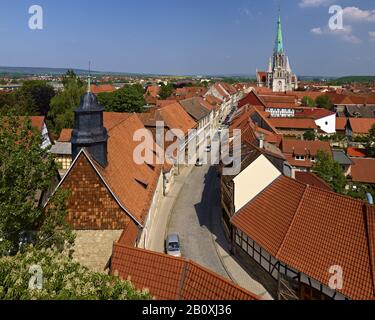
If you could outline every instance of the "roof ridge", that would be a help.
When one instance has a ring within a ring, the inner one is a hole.
[[[305,189],[303,194],[301,198],[298,206],[295,212],[292,220],[290,224],[283,240],[276,254],[276,257],[278,260],[279,256],[280,252],[281,252],[284,245],[290,233],[296,219],[297,215],[301,208],[306,195],[307,195],[310,186],[305,184]]]

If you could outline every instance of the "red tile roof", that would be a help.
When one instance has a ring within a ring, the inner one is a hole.
[[[281,106],[290,107],[294,107],[298,106],[295,96],[281,95],[273,95],[275,94],[270,95],[266,94],[267,95],[263,94],[259,96],[266,105],[266,106],[273,107]]]
[[[146,129],[136,114],[123,114],[107,113],[104,119],[106,128],[108,129],[109,138],[108,143],[108,165],[105,169],[98,165],[96,167],[124,207],[137,218],[139,222],[143,223],[144,219],[148,213],[155,190],[161,171],[161,165],[155,165],[153,169],[146,163],[140,165],[136,164],[133,158],[133,153],[139,142],[134,141],[133,136],[138,129]],[[108,119],[110,119],[110,123],[108,125]]]
[[[195,263],[182,258],[177,258],[153,252],[117,244],[115,244],[111,261],[111,274],[117,274],[124,279],[128,279],[139,289],[148,289],[151,294],[158,300],[259,300],[260,298],[253,294],[218,275],[202,267]]]
[[[224,101],[216,97],[211,95],[207,95],[205,98],[206,101],[212,105],[220,106],[223,102]]]
[[[375,124],[375,118],[349,118],[349,123],[352,130],[354,134],[368,134],[370,130]]]
[[[295,175],[296,180],[305,184],[309,185],[328,191],[332,191],[331,187],[322,179],[320,177],[313,173],[309,172],[296,172]]]
[[[160,90],[160,87],[158,86],[149,86],[146,91],[146,96],[151,96],[149,97],[157,98],[159,94]]]
[[[343,270],[343,288],[337,291],[349,298],[356,299],[375,299],[375,285],[373,275],[375,271],[374,258],[374,238],[375,208],[361,201],[303,184],[295,180],[281,176],[237,213],[232,219],[232,223],[277,259],[327,286],[332,275],[328,270],[333,266],[341,266]]]
[[[296,117],[308,118],[318,120],[326,117],[335,115],[335,113],[329,110],[321,108],[303,108],[303,109],[299,111],[296,113]]]
[[[184,134],[187,134],[189,130],[195,128],[197,124],[184,109],[178,102],[174,102],[163,107],[157,110],[156,111],[156,118],[164,121],[167,127],[172,130],[174,129],[178,129],[182,130]]]
[[[350,157],[359,157],[359,158],[363,157],[363,158],[367,156],[366,151],[365,149],[356,148],[352,147],[348,147],[347,151],[347,155]]]
[[[279,129],[295,129],[302,130],[317,129],[318,127],[313,119],[287,118],[272,118],[268,120],[273,126]]]
[[[331,147],[329,142],[316,141],[312,141],[292,140],[283,139],[281,143],[282,152],[284,153],[285,157],[289,163],[293,166],[297,167],[312,168],[314,164],[310,157],[316,157],[318,151],[324,151],[332,155]],[[305,160],[296,160],[294,156],[305,156]]]
[[[113,86],[108,84],[98,85],[92,84],[91,87],[91,92],[95,94],[107,92],[111,93],[116,91],[116,88]]]
[[[375,159],[373,158],[350,158],[353,162],[351,169],[351,176],[353,181],[362,183],[375,184]]]
[[[246,105],[254,106],[258,106],[262,107],[263,112],[266,106],[264,102],[262,100],[254,91],[251,91],[246,97],[239,101],[238,108],[241,108],[245,106]]]
[[[317,98],[320,96],[324,95],[324,94],[320,92],[310,91],[300,91],[302,92],[296,91],[292,91],[294,92],[288,92],[288,94],[292,94],[296,97],[301,100],[305,97],[309,97],[315,100]]]
[[[316,156],[319,150],[324,151],[330,154],[332,154],[331,147],[329,142],[317,141],[307,141],[288,139],[283,139],[282,144],[282,150],[283,152],[288,154],[303,155],[310,154],[308,155]]]
[[[72,133],[72,129],[62,129],[62,130],[59,137],[57,141],[60,142],[69,142],[71,141]]]
[[[346,129],[346,127],[348,119],[343,117],[337,117],[336,120],[336,131],[345,131]]]

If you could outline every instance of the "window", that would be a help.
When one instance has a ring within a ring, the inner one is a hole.
[[[304,161],[305,160],[305,156],[303,156],[297,155],[296,157],[295,155],[295,160],[300,161]]]

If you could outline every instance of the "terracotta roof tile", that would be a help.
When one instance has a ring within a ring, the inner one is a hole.
[[[314,120],[313,119],[309,119],[289,118],[273,118],[269,119],[269,121],[273,126],[279,129],[303,129],[301,130],[310,129],[316,129],[318,128]]]
[[[137,218],[139,222],[142,222],[148,212],[155,189],[161,170],[161,166],[155,166],[153,169],[145,163],[141,165],[135,163],[133,157],[133,153],[138,144],[133,138],[134,132],[140,129],[144,129],[144,126],[136,114],[122,114],[106,113],[104,120],[105,125],[108,130],[109,137],[108,144],[108,166],[103,168],[99,165],[95,165],[112,190],[126,209]],[[140,182],[147,184],[143,186]]]
[[[305,184],[313,186],[328,191],[332,191],[331,187],[322,179],[320,177],[313,173],[309,172],[296,172],[295,175],[296,180]]]
[[[373,257],[373,247],[369,246],[373,240],[374,206],[370,206],[361,201],[303,184],[295,180],[282,176],[243,208],[232,218],[232,223],[238,228],[242,230],[262,247],[279,260],[291,267],[328,286],[330,277],[329,268],[338,265],[343,268],[344,278],[344,288],[338,291],[348,298],[357,299],[375,299],[374,280],[372,275],[374,267],[371,261]],[[369,230],[372,236],[369,240]],[[365,221],[369,221],[366,226]]]
[[[264,109],[266,106],[265,104],[259,96],[253,91],[246,96],[246,97],[239,101],[238,108],[241,108],[245,106],[246,105],[254,106],[258,106],[262,107],[262,111],[264,111]]]
[[[177,258],[158,253],[135,248],[118,244],[115,244],[111,261],[111,274],[117,274],[124,279],[130,279],[137,289],[148,289],[153,296],[159,300],[258,300],[258,297],[216,274],[194,263],[182,258]]]
[[[159,94],[161,88],[158,86],[149,86],[146,91],[146,96],[151,96],[149,97],[157,98]]]
[[[353,181],[356,182],[366,183],[371,184],[375,184],[375,159],[373,158],[350,158],[353,162],[351,169],[351,176]]]
[[[57,141],[60,142],[69,142],[71,141],[72,133],[73,130],[71,129],[62,129],[62,130],[59,137]]]
[[[355,148],[353,147],[348,147],[347,151],[347,155],[350,157],[356,157],[363,158],[367,156],[366,151],[366,149]]]
[[[375,118],[349,118],[349,123],[352,130],[354,134],[368,134],[370,130],[375,124]]]
[[[91,87],[91,92],[95,94],[107,92],[111,93],[116,91],[116,88],[113,86],[108,84],[98,85],[92,84]]]
[[[345,131],[346,129],[346,127],[348,119],[343,117],[337,117],[336,120],[336,130],[339,131]]]
[[[329,142],[317,141],[307,141],[290,139],[283,139],[282,142],[282,149],[283,153],[287,154],[304,155],[308,154],[313,156],[317,156],[318,151],[324,151],[330,154],[332,154],[332,152],[331,147]]]

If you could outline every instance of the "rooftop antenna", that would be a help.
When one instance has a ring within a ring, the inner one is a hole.
[[[89,70],[88,83],[88,87],[87,92],[90,93],[91,93],[91,61],[89,61]]]

